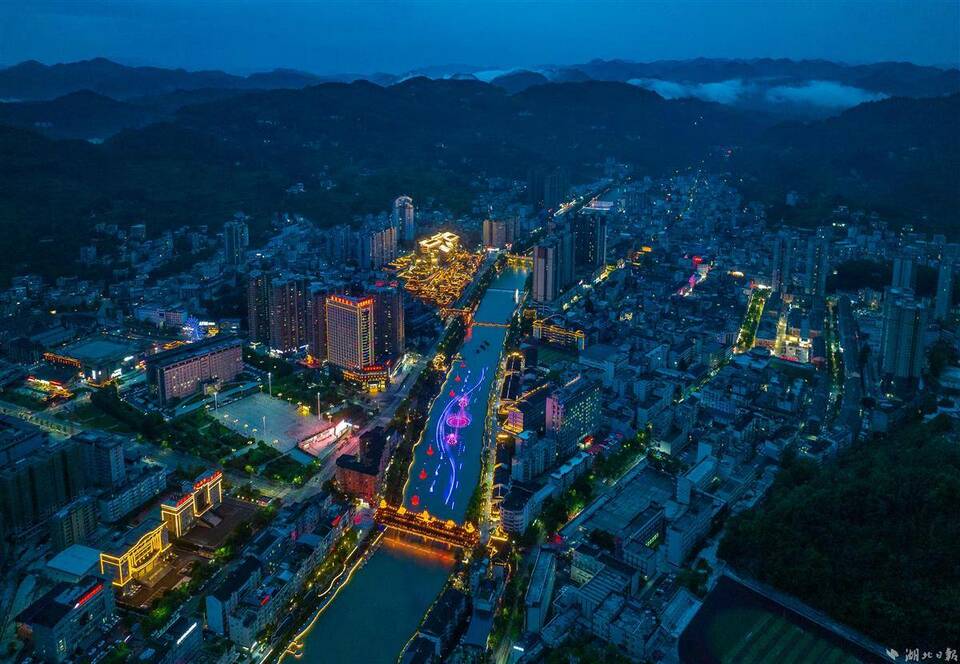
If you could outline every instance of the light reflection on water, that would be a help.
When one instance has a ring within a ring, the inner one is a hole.
[[[358,662],[366,664],[392,664],[418,626],[425,612],[442,588],[454,564],[453,552],[418,545],[387,536],[380,548],[342,591],[319,619],[306,639],[301,663],[310,664],[335,664]],[[480,472],[480,444],[488,400],[506,329],[477,327],[463,347],[462,353],[469,366],[487,366],[485,385],[471,401],[469,411],[474,424],[463,430],[465,442],[475,453],[465,456],[457,505],[451,516],[462,515]],[[485,321],[507,322],[516,306],[513,291],[524,286],[527,271],[507,268],[494,280],[477,310]],[[447,399],[438,399],[434,403],[428,423],[428,432],[447,403]],[[423,442],[416,452],[411,477],[418,477],[426,447]],[[445,395],[452,388],[445,384]],[[478,352],[485,339],[487,344]],[[455,384],[452,373],[449,381]]]

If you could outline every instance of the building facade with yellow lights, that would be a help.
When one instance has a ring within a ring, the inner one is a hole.
[[[328,295],[326,301],[327,360],[341,372],[344,378],[350,381],[369,386],[385,386],[388,375],[387,368],[378,364],[376,355],[375,298],[371,296],[355,297],[343,295]]]
[[[464,250],[457,235],[450,232],[441,232],[419,241],[415,252],[405,255],[392,264],[398,276],[403,280],[405,289],[422,300],[440,307],[447,307],[454,303],[471,280],[483,261],[483,254]]]
[[[548,318],[536,320],[533,325],[533,336],[541,342],[552,346],[583,351],[585,347],[585,334],[582,330],[568,329]]]
[[[161,562],[163,555],[171,546],[165,522],[149,520],[127,534],[107,551],[100,554],[100,572],[106,578],[111,580],[113,585],[122,588],[133,580],[144,580],[150,577]]]
[[[191,529],[198,519],[210,510],[219,506],[223,500],[222,477],[221,471],[211,471],[202,475],[181,495],[174,501],[161,504],[161,518],[171,537],[177,538],[182,537]]]

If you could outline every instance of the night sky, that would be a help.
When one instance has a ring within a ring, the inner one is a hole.
[[[642,61],[704,57],[758,57],[819,58],[856,63],[890,60],[957,66],[960,59],[960,3],[955,0],[860,1],[746,0],[595,2],[461,2],[450,0],[427,2],[294,2],[182,0],[107,2],[21,0],[0,0],[0,64],[8,65],[32,58],[49,64],[103,56],[126,63],[246,72],[286,66],[314,72],[400,73],[422,66],[460,63],[492,68],[506,68],[544,64],[569,64],[597,58],[619,58]]]

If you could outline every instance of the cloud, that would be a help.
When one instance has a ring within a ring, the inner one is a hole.
[[[758,79],[735,79],[705,83],[689,83],[659,79],[639,78],[629,80],[628,83],[651,90],[667,99],[694,98],[730,105],[741,103],[766,105],[770,104],[786,106],[810,106],[832,110],[845,109],[864,102],[886,99],[886,94],[872,91],[827,80],[810,80],[794,84],[770,85],[770,81]]]
[[[657,79],[642,78],[644,79],[630,79],[628,83],[651,90],[667,99],[673,99],[693,97],[709,101],[725,104],[733,104],[752,91],[753,84],[740,79],[733,79],[722,81],[706,83],[686,83]]]
[[[848,108],[864,102],[875,101],[886,98],[885,94],[826,80],[811,80],[801,85],[793,86],[776,86],[766,90],[766,97],[771,103],[786,104],[804,104],[837,109]]]
[[[480,80],[487,83],[498,77],[512,72],[517,70],[494,69],[492,70],[482,70],[473,72],[473,75]]]

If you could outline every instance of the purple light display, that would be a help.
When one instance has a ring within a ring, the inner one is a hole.
[[[456,499],[453,493],[459,484],[458,472],[462,469],[464,455],[469,451],[464,448],[462,432],[471,426],[473,419],[468,409],[474,392],[483,384],[486,374],[486,368],[482,368],[478,379],[471,383],[469,370],[461,381],[459,375],[455,376],[453,384],[461,386],[459,392],[451,389],[449,398],[437,420],[428,452],[428,457],[436,457],[437,462],[432,474],[422,467],[416,478],[428,484],[428,493],[441,492],[444,498],[444,504],[453,509]],[[449,472],[441,473],[445,466]]]

